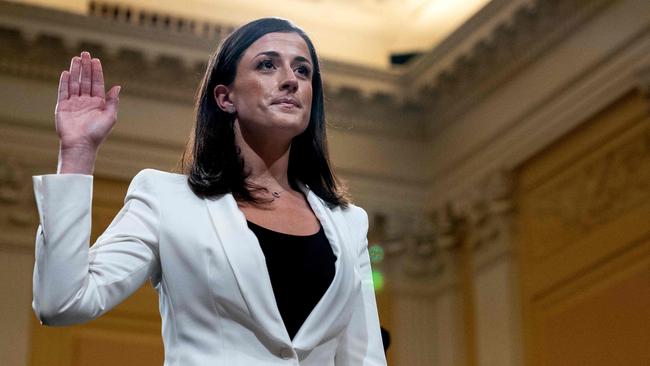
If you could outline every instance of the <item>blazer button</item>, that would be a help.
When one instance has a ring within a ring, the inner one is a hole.
[[[294,353],[292,349],[288,348],[282,348],[280,352],[280,357],[284,359],[289,359],[293,357],[294,355]]]

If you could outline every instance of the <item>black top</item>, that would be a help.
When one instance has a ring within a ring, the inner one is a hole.
[[[292,339],[313,309],[330,286],[335,274],[335,264],[336,258],[321,225],[317,233],[305,236],[291,235],[277,232],[247,221],[249,227],[257,237],[264,254],[272,286],[278,308],[288,333]]]

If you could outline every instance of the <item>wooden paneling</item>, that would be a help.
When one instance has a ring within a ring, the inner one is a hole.
[[[536,325],[539,329],[540,348],[549,351],[539,353],[541,364],[559,366],[582,365],[599,366],[622,365],[650,365],[650,352],[648,348],[650,341],[650,317],[647,312],[650,307],[650,256],[647,250],[649,242],[647,241],[626,255],[597,271],[596,276],[577,283],[561,297],[537,305],[534,309]]]
[[[34,316],[32,331],[31,366],[44,366],[119,365],[123,366],[134,365],[143,366],[150,365],[160,366],[163,362],[163,348],[161,336],[161,326],[157,295],[149,283],[121,304],[100,318],[86,324],[67,327],[42,327]],[[110,223],[123,204],[128,182],[119,181],[95,177],[92,222],[92,242],[101,234]]]
[[[650,187],[650,117],[647,99],[635,91],[629,93],[524,165],[519,172],[517,199],[518,211],[516,226],[520,265],[526,365],[650,365],[650,333],[642,330],[650,328]]]
[[[80,333],[73,343],[74,355],[72,365],[77,366],[85,366],[89,365],[98,366],[130,366],[153,365],[162,365],[164,361],[163,355],[160,351],[160,338],[152,335],[130,334],[123,331],[103,331],[89,330]]]

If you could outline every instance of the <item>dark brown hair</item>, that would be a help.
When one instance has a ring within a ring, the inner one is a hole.
[[[198,196],[204,198],[212,198],[230,192],[236,199],[257,204],[271,202],[253,196],[251,192],[268,189],[245,181],[248,175],[235,140],[234,123],[235,117],[219,108],[213,95],[214,88],[219,84],[230,85],[234,82],[238,63],[246,49],[259,38],[266,34],[276,32],[292,32],[301,36],[307,44],[313,63],[312,86],[313,93],[309,125],[304,132],[294,138],[291,145],[288,168],[288,177],[292,188],[298,190],[296,180],[308,185],[311,190],[330,205],[347,207],[349,200],[347,190],[337,179],[331,167],[327,147],[323,89],[318,58],[313,44],[304,31],[287,20],[276,18],[262,18],[243,25],[225,38],[210,59],[205,74],[198,90],[195,104],[196,122],[182,157],[181,166],[182,172],[188,176],[188,182],[193,192]]]

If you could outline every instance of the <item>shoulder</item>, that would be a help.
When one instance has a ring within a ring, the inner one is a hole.
[[[183,181],[187,179],[187,176],[182,174],[172,173],[154,169],[148,168],[142,170],[135,175],[133,180],[146,180],[169,181],[179,181],[177,180]]]
[[[150,188],[154,186],[159,186],[168,184],[172,184],[185,183],[187,179],[186,175],[171,173],[150,168],[142,170],[135,175],[131,182],[131,186],[144,186]]]
[[[132,193],[136,191],[144,191],[150,194],[158,196],[159,194],[171,191],[177,192],[187,190],[189,191],[189,187],[187,184],[187,178],[185,175],[166,172],[154,169],[143,169],[134,176],[128,188],[128,193]]]
[[[362,208],[351,203],[346,207],[340,207],[341,212],[345,218],[351,229],[357,232],[361,236],[365,238],[366,234],[367,235],[369,223],[368,216],[367,212]]]
[[[346,208],[340,207],[340,209],[344,216],[349,220],[354,221],[357,223],[361,223],[365,222],[367,226],[368,219],[368,215],[366,211],[362,208],[356,205],[350,203]]]

